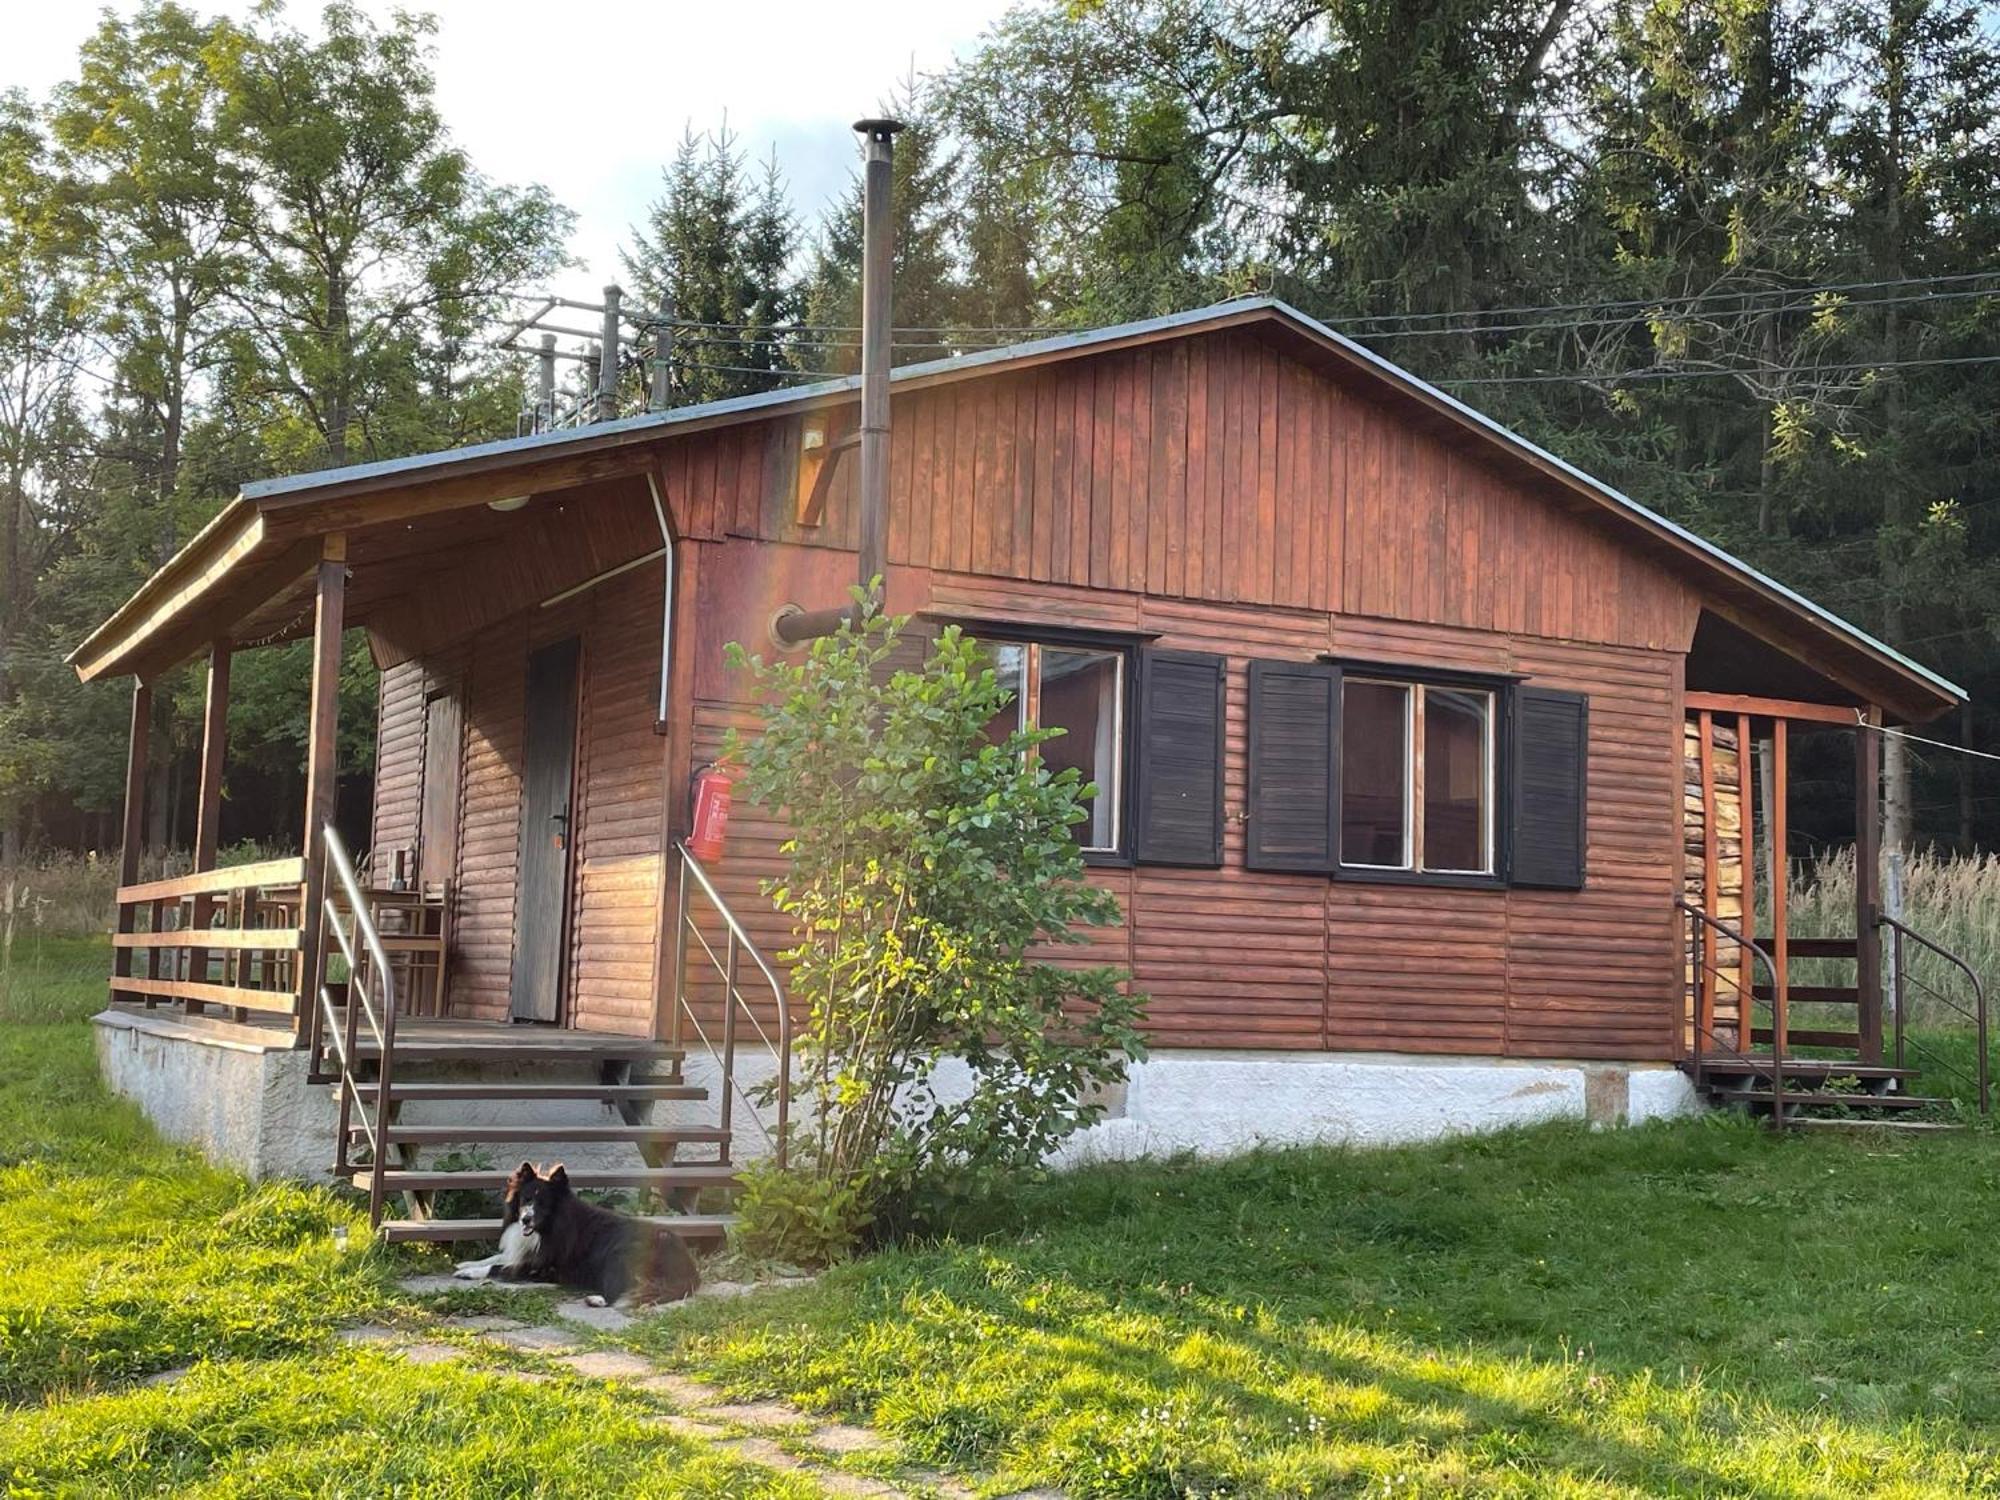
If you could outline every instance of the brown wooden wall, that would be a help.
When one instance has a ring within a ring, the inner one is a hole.
[[[1159,1044],[1639,1058],[1672,1056],[1680,982],[1671,900],[1679,877],[1679,705],[1684,659],[1701,601],[1676,577],[1615,542],[1599,525],[1241,333],[1222,333],[895,397],[889,580],[893,609],[1146,632],[1161,644],[1228,656],[1225,863],[1220,871],[1149,868],[1095,872],[1123,901],[1130,920],[1077,955],[1129,966],[1150,997]],[[1251,872],[1242,868],[1246,663],[1257,656],[1306,660],[1324,651],[1369,660],[1511,672],[1590,694],[1588,881],[1582,892],[1447,890]],[[663,448],[659,479],[680,532],[685,664],[675,697],[684,733],[668,748],[651,735],[649,674],[657,652],[660,568],[654,564],[585,595],[584,827],[575,961],[580,1021],[625,1028],[642,1023],[651,974],[661,755],[671,757],[675,785],[751,716],[721,650],[732,639],[764,652],[777,607],[834,603],[852,575],[853,463],[843,464],[820,528],[796,523],[798,416],[683,438]],[[470,1014],[505,1014],[522,675],[529,634],[546,640],[554,621],[519,616],[482,630],[468,650],[460,1005]],[[740,803],[719,882],[767,953],[789,940],[756,887],[779,869],[779,825]],[[385,731],[399,689],[384,679]]]
[[[655,732],[663,567],[654,561],[551,608],[519,609],[461,642],[384,671],[374,832],[379,864],[414,839],[422,791],[422,701],[426,686],[455,685],[465,705],[457,857],[453,872],[453,942],[450,1003],[454,1014],[497,1020],[508,1015],[517,875],[526,660],[533,647],[576,634],[582,644],[566,1020],[595,1029],[642,1033],[650,1027],[661,836],[660,741]]]

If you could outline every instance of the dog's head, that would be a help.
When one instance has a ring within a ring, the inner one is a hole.
[[[506,1203],[503,1224],[518,1222],[525,1233],[536,1234],[544,1231],[573,1194],[563,1165],[557,1164],[543,1174],[530,1162],[524,1161],[510,1176],[506,1192]]]

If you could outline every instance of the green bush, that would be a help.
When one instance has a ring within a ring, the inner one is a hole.
[[[771,1159],[746,1164],[738,1171],[739,1189],[734,1205],[733,1245],[741,1252],[755,1258],[805,1266],[822,1266],[844,1258],[869,1227],[871,1215],[860,1183],[797,1171],[779,1169]]]
[[[1088,885],[1074,827],[1096,790],[1071,769],[1052,775],[1035,748],[1061,731],[1018,731],[993,741],[986,728],[1011,700],[980,645],[950,627],[912,667],[901,621],[884,618],[857,593],[858,617],[796,659],[766,663],[732,647],[732,662],[751,671],[762,707],[763,733],[748,744],[733,737],[726,753],[744,766],[747,796],[789,819],[788,872],[765,889],[793,925],[791,993],[801,1013],[796,1059],[804,1122],[791,1144],[797,1169],[822,1187],[798,1198],[823,1210],[851,1191],[861,1211],[852,1222],[881,1237],[920,1226],[938,1201],[978,1191],[997,1176],[1034,1168],[1070,1134],[1099,1117],[1098,1097],[1141,1052],[1142,997],[1127,992],[1118,969],[1048,963],[1036,951],[1084,941],[1084,930],[1121,919],[1114,896]]]

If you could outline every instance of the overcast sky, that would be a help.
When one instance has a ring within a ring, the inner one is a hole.
[[[402,0],[401,8],[435,13],[434,61],[441,112],[478,167],[500,182],[543,184],[579,216],[571,250],[585,264],[556,289],[585,297],[619,275],[617,248],[659,189],[660,170],[688,126],[707,132],[726,120],[754,158],[774,149],[805,223],[845,186],[859,159],[850,122],[871,112],[909,72],[935,73],[968,50],[1006,7],[1002,0],[736,0]],[[7,40],[0,50],[0,88],[19,86],[38,96],[72,73],[78,46],[95,27],[100,8],[131,13],[137,0],[0,0]],[[186,0],[198,12],[245,15],[248,0]],[[288,11],[296,24],[310,24],[319,6],[294,0]],[[361,9],[382,19],[395,7],[385,0],[360,0]]]

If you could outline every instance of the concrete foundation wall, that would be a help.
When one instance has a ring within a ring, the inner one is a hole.
[[[1667,1066],[1292,1052],[1189,1051],[1159,1053],[1135,1066],[1127,1082],[1107,1096],[1105,1118],[1064,1147],[1058,1165],[1185,1153],[1217,1157],[1266,1145],[1404,1143],[1559,1119],[1631,1124],[1693,1113],[1700,1107],[1685,1075]],[[256,1178],[279,1176],[324,1180],[330,1169],[336,1115],[333,1089],[307,1084],[305,1055],[286,1046],[230,1038],[227,1028],[192,1028],[165,1016],[109,1011],[97,1018],[97,1047],[103,1075],[114,1091],[137,1102],[162,1132]],[[610,1105],[581,1101],[406,1104],[406,1123],[556,1125],[617,1121]],[[464,1147],[494,1167],[509,1167],[524,1156],[582,1167],[639,1165],[636,1148],[619,1143],[533,1147],[525,1141]],[[478,1071],[459,1063],[425,1070],[427,1079],[564,1081],[594,1077],[594,1065],[487,1065]],[[771,1146],[749,1103],[734,1100],[735,1160],[761,1159]],[[654,1124],[713,1125],[718,1104],[713,1099],[655,1104]],[[739,1081],[747,1088],[773,1076],[772,1054],[747,1048],[738,1055]],[[699,1050],[685,1062],[686,1081],[718,1089],[719,1068]],[[936,1080],[941,1100],[963,1098],[971,1083],[962,1065],[950,1064]],[[710,1157],[712,1147],[684,1151],[687,1161]]]
[[[1691,1115],[1702,1108],[1686,1076],[1670,1065],[1587,1062],[1537,1062],[1407,1055],[1231,1051],[1160,1051],[1134,1067],[1126,1083],[1106,1100],[1105,1117],[1065,1146],[1059,1164],[1185,1153],[1217,1157],[1264,1146],[1314,1144],[1389,1145],[1561,1119],[1587,1120],[1604,1126]],[[774,1072],[769,1052],[738,1052],[738,1078],[747,1085],[767,1080]],[[963,1098],[970,1078],[960,1064],[941,1069],[936,1092],[942,1101]],[[745,1160],[767,1154],[767,1141],[754,1125],[740,1124],[735,1154]],[[689,1080],[713,1085],[718,1071],[710,1058],[696,1053],[685,1064]],[[749,1109],[737,1100],[739,1122]]]

